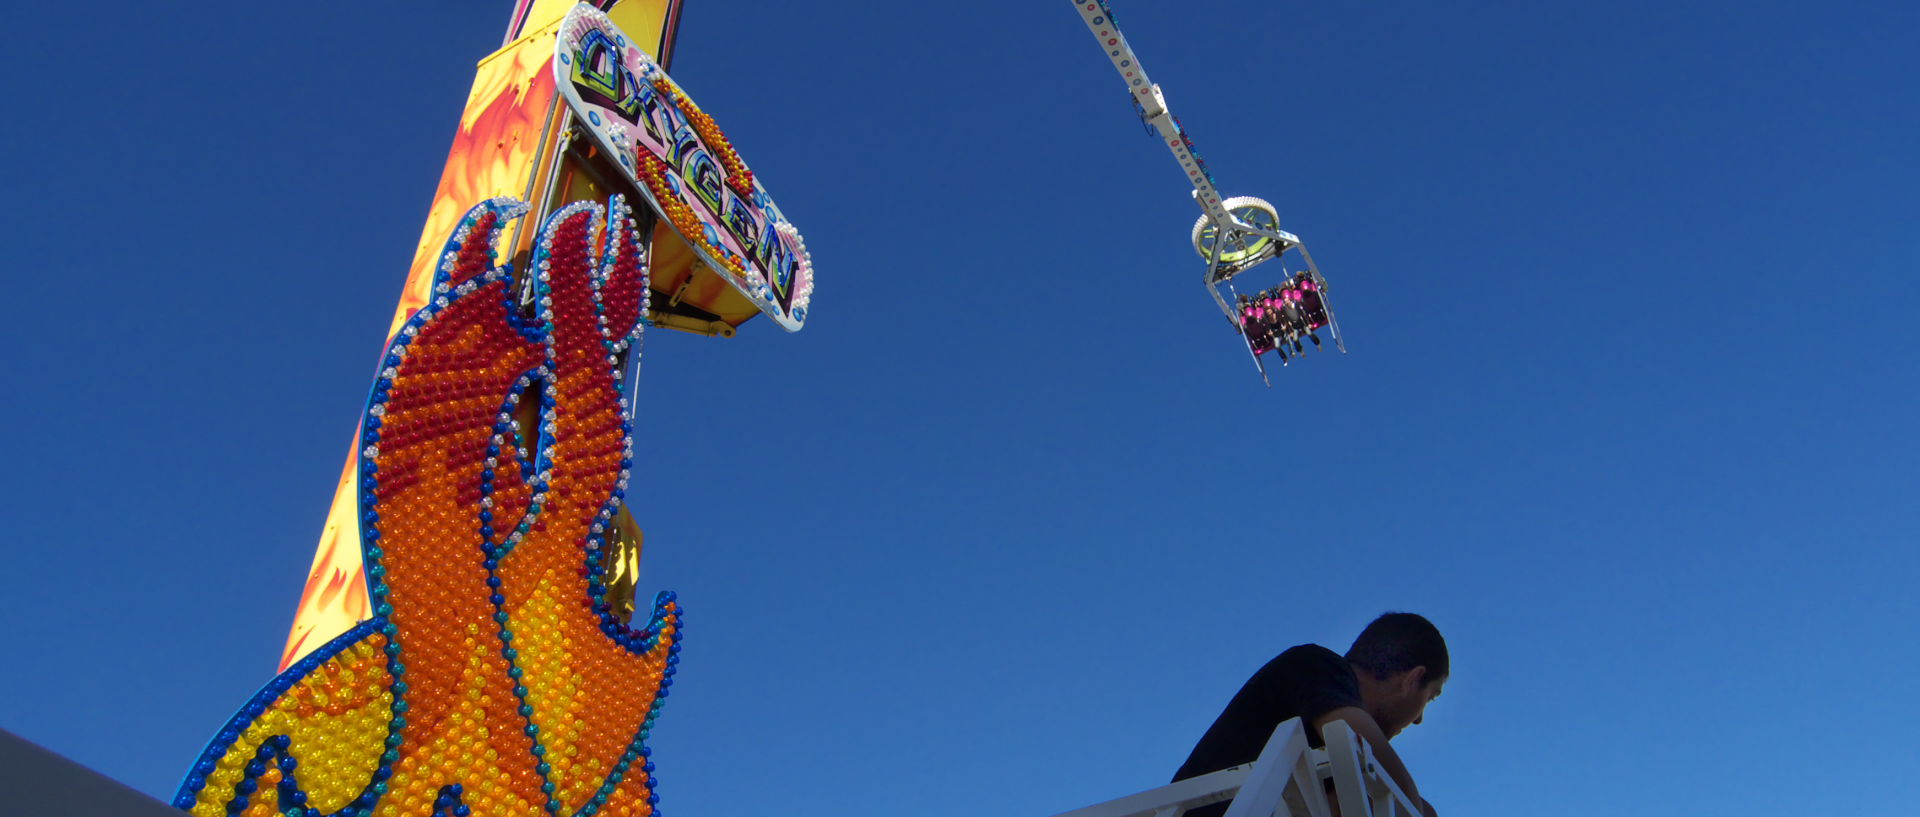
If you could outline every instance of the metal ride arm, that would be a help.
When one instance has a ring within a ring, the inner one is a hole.
[[[1170,113],[1160,89],[1149,80],[1139,60],[1121,33],[1105,0],[1074,0],[1076,7],[1090,31],[1102,45],[1111,62],[1129,86],[1129,91],[1140,106],[1143,118],[1160,136],[1188,176],[1197,202],[1217,224],[1237,224],[1222,206],[1222,198],[1199,158],[1193,154],[1179,124]]]
[[[1150,80],[1138,58],[1119,29],[1106,0],[1075,0],[1075,6],[1089,30],[1106,51],[1111,63],[1127,84],[1145,122],[1156,131],[1187,175],[1196,201],[1213,223],[1223,227],[1221,239],[1215,241],[1215,252],[1209,263],[1206,279],[1209,288],[1239,270],[1222,266],[1218,250],[1232,233],[1269,238],[1278,242],[1273,254],[1278,255],[1301,243],[1292,233],[1249,223],[1233,215],[1227,208],[1202,160],[1191,149],[1190,142],[1168,108],[1162,90]],[[1215,291],[1214,298],[1230,318],[1234,313]]]
[[[1334,721],[1322,729],[1328,748],[1309,749],[1303,722],[1296,717],[1279,725],[1254,763],[1226,769],[1062,814],[1055,817],[1178,817],[1191,809],[1233,799],[1225,817],[1270,817],[1278,814],[1293,817],[1330,817],[1332,810],[1324,785],[1330,779],[1339,800],[1342,817],[1421,817],[1422,812],[1381,769],[1368,748],[1343,722]]]

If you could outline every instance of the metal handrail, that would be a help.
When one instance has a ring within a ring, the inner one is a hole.
[[[1369,747],[1342,721],[1332,721],[1322,728],[1326,749],[1309,748],[1304,723],[1298,717],[1279,724],[1254,763],[1232,767],[1105,802],[1062,813],[1054,817],[1179,817],[1192,809],[1232,799],[1225,817],[1333,817],[1324,782],[1331,780],[1344,817],[1419,817],[1422,813],[1378,763]]]

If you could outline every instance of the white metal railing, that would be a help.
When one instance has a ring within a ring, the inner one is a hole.
[[[1304,723],[1298,717],[1279,724],[1256,761],[1060,814],[1055,817],[1179,817],[1188,810],[1232,799],[1225,817],[1333,817],[1324,782],[1330,780],[1344,817],[1418,817],[1422,814],[1375,760],[1372,752],[1343,721],[1333,721],[1322,728],[1326,749],[1309,749]]]
[[[1385,772],[1376,760],[1371,749],[1342,721],[1332,721],[1321,730],[1327,746],[1323,751],[1327,754],[1330,776],[1340,803],[1364,803],[1364,810],[1343,810],[1343,817],[1421,817],[1425,813],[1401,789],[1397,782]]]

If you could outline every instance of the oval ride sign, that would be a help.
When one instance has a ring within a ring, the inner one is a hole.
[[[652,59],[594,7],[583,3],[570,10],[559,30],[553,64],[556,82],[580,126],[606,151],[708,267],[717,272],[785,330],[797,331],[804,323],[813,286],[812,265],[801,236],[781,212],[717,126]]]

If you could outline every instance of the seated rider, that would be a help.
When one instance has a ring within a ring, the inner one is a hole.
[[[1308,272],[1302,271],[1296,276],[1302,296],[1303,313],[1309,329],[1316,329],[1327,324],[1328,319],[1319,286],[1312,280]]]
[[[1269,333],[1264,328],[1265,309],[1257,300],[1241,294],[1238,298],[1241,329],[1253,353],[1257,356],[1274,349]]]
[[[1287,302],[1282,291],[1269,289],[1265,302],[1266,308],[1267,330],[1274,346],[1283,353],[1289,341],[1291,329],[1285,311]]]

